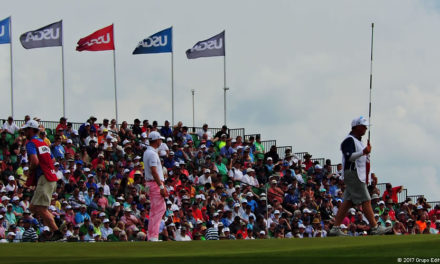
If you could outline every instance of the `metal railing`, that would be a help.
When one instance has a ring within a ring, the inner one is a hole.
[[[311,159],[312,162],[318,161],[321,166],[324,166],[325,162],[325,159],[323,158],[314,158],[316,159]]]
[[[292,150],[292,146],[277,146],[277,154],[278,154],[280,159],[284,159],[285,155],[285,151],[288,149]]]
[[[401,203],[405,202],[408,196],[407,195],[407,189],[403,189],[400,193],[397,194],[398,198],[398,202]]]
[[[408,195],[407,198],[411,198],[411,200],[415,203],[416,203],[418,198],[424,197],[424,195]]]
[[[269,151],[271,147],[271,146],[275,145],[276,147],[276,140],[262,140],[261,143],[262,144],[264,148],[264,152]]]
[[[338,170],[337,169],[337,165],[331,165],[331,171],[332,173],[336,173]]]
[[[257,136],[262,136],[259,134],[247,134],[249,135],[245,135],[244,138],[245,142],[246,140],[247,142],[252,135],[255,139],[256,137]]]
[[[297,156],[298,156],[301,161],[305,160],[304,159],[304,155],[305,155],[309,152],[296,152],[298,153],[293,153]]]
[[[433,202],[428,202],[429,206],[430,204],[432,209],[433,208],[436,206],[440,206],[440,201],[431,201]]]
[[[229,129],[228,128],[230,137],[235,139],[237,136],[241,136],[243,138],[245,134],[245,129],[243,128],[237,128],[233,129]]]

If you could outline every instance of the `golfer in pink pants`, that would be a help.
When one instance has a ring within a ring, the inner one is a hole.
[[[166,210],[166,207],[164,199],[167,195],[166,189],[164,187],[164,179],[161,162],[156,149],[161,145],[163,139],[159,133],[153,130],[148,137],[150,145],[144,153],[143,160],[144,162],[145,178],[149,187],[150,206],[148,230],[148,240],[153,242],[158,241],[160,222]]]

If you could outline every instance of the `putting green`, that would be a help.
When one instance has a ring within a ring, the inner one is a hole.
[[[399,263],[397,258],[402,258],[402,263],[417,263],[417,258],[421,260],[427,258],[439,258],[437,263],[440,263],[440,235],[418,235],[416,236],[384,236],[362,237],[339,237],[304,239],[261,240],[217,241],[167,242],[152,243],[146,242],[104,243],[20,243],[0,244],[0,263],[101,263],[105,264],[122,263],[192,263],[210,263],[264,263],[268,264],[281,263],[369,263]],[[412,261],[404,258],[416,258]]]

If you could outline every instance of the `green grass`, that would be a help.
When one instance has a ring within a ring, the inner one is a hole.
[[[321,263],[325,264],[336,263],[366,263],[370,264],[383,263],[398,263],[397,258],[411,257],[418,258],[440,258],[440,235],[420,235],[416,236],[393,236],[321,238],[307,239],[262,240],[242,241],[206,241],[149,243],[145,242],[105,243],[22,243],[0,244],[0,263],[59,263],[63,264],[74,263],[103,263],[107,264],[120,263],[176,263],[180,264],[189,263],[193,264],[200,263],[208,264],[217,263],[241,263],[263,263],[267,264],[284,263]]]

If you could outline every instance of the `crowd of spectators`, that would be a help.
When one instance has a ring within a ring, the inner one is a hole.
[[[169,196],[166,200],[167,209],[160,227],[160,240],[167,241],[292,238],[326,237],[337,211],[343,200],[344,187],[339,164],[337,172],[332,172],[330,159],[323,165],[313,162],[309,153],[302,160],[288,149],[283,160],[279,156],[275,146],[265,150],[260,137],[245,140],[240,136],[230,138],[226,125],[213,136],[206,123],[200,131],[192,132],[180,122],[173,126],[166,120],[161,127],[155,120],[151,125],[147,119],[142,122],[137,118],[130,127],[125,120],[119,127],[114,120],[104,119],[100,125],[92,115],[77,131],[63,116],[55,130],[46,129],[40,124],[40,137],[50,146],[55,162],[56,173],[59,179],[49,209],[52,213],[65,241],[145,241],[149,215],[149,194],[144,177],[143,154],[148,144],[147,135],[152,131],[158,131],[165,138],[158,150],[165,175],[165,183]],[[10,116],[0,131],[0,242],[43,242],[51,239],[50,229],[28,211],[33,189],[25,185],[29,173],[25,135]],[[440,207],[431,208],[423,197],[415,201],[409,199],[399,203],[397,196],[403,187],[387,184],[387,190],[382,194],[376,186],[378,178],[372,175],[372,182],[369,187],[376,218],[381,225],[393,227],[394,234],[437,234],[440,227]],[[340,228],[350,236],[367,236],[370,228],[360,205],[350,209]]]

